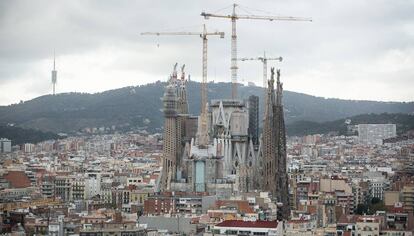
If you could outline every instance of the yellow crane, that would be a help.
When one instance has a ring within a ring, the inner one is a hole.
[[[203,31],[201,32],[144,32],[140,34],[143,35],[154,35],[159,36],[163,35],[182,36],[198,36],[202,39],[203,43],[202,56],[202,75],[201,96],[201,112],[203,113],[205,109],[207,101],[207,87],[206,89],[207,83],[207,37],[210,36],[220,36],[220,38],[224,38],[224,32],[215,31],[213,32],[207,32],[205,25],[203,25]]]
[[[210,17],[219,18],[226,18],[231,20],[232,24],[231,50],[231,71],[232,93],[232,98],[237,100],[237,68],[238,70],[237,63],[237,40],[236,25],[236,21],[240,19],[253,20],[264,20],[275,21],[273,20],[282,21],[312,21],[311,18],[302,17],[280,16],[272,16],[250,15],[242,15],[236,14],[236,10],[237,4],[233,4],[233,10],[231,15],[217,14],[202,12],[201,14],[205,19],[209,19]]]

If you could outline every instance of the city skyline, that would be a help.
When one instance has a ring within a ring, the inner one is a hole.
[[[60,235],[83,236],[109,235],[160,236],[175,235],[232,236],[414,236],[414,95],[412,91],[414,68],[414,33],[414,1],[355,0],[346,2],[294,0],[284,3],[265,0],[255,4],[247,0],[238,2],[208,1],[116,1],[78,0],[59,2],[18,0],[11,2],[0,2],[0,34],[7,37],[0,37],[0,110],[0,235]]]
[[[166,81],[172,63],[184,63],[193,80],[201,81],[201,39],[185,37],[143,37],[138,34],[145,31],[200,31],[204,22],[209,30],[220,30],[226,33],[224,40],[211,40],[209,45],[208,80],[230,82],[230,21],[218,19],[204,20],[200,15],[201,11],[214,12],[233,3],[229,1],[167,3],[160,1],[147,5],[142,3],[82,2],[76,1],[61,3],[16,1],[0,3],[3,15],[0,25],[0,34],[9,36],[0,39],[3,46],[0,50],[0,90],[9,92],[0,95],[0,105],[6,105],[52,93],[50,73],[53,67],[53,51],[56,50],[56,69],[60,72],[56,92],[98,92],[121,87],[140,85],[157,81]],[[412,87],[414,82],[410,79],[414,74],[414,48],[412,31],[414,19],[411,13],[414,8],[414,4],[406,1],[389,2],[383,1],[353,1],[345,3],[295,1],[288,4],[268,1],[253,5],[247,1],[237,1],[241,5],[240,14],[280,15],[285,16],[312,17],[314,22],[270,22],[238,21],[239,57],[260,57],[265,49],[268,56],[281,56],[285,59],[280,63],[269,63],[284,70],[286,90],[333,98],[390,101],[413,101]],[[262,66],[258,61],[239,63],[239,83],[253,82],[257,85],[262,86]],[[226,8],[218,13],[231,13],[231,8]]]

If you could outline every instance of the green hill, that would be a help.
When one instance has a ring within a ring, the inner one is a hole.
[[[12,145],[16,145],[26,143],[35,143],[40,142],[46,140],[53,140],[59,138],[59,136],[53,133],[49,132],[44,132],[36,130],[30,129],[24,129],[19,127],[9,126],[0,126],[0,138],[7,138],[11,140],[12,140]]]
[[[62,132],[68,133],[75,132],[87,127],[108,127],[115,126],[126,130],[144,126],[151,131],[160,131],[163,125],[163,115],[160,110],[162,105],[160,99],[163,95],[165,82],[158,82],[140,86],[122,88],[94,94],[80,93],[68,93],[42,96],[22,103],[5,106],[0,106],[0,125],[11,123],[21,127],[57,133]],[[332,99],[327,99],[289,91],[285,91],[284,98],[286,124],[304,120],[316,122],[332,121],[364,113],[414,113],[414,103],[359,101]],[[200,98],[200,82],[189,81],[188,86],[189,111],[195,115],[199,114]],[[209,99],[229,98],[231,93],[230,83],[208,83]],[[260,96],[261,105],[260,114],[263,115],[263,88],[254,86],[239,86],[239,96],[244,99],[253,94]]]

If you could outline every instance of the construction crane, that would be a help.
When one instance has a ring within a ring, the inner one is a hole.
[[[215,36],[220,36],[220,38],[224,38],[224,32],[215,31],[213,32],[207,32],[205,25],[203,25],[203,31],[201,32],[144,32],[140,34],[143,35],[154,35],[159,36],[163,35],[184,36],[198,36],[202,39],[203,43],[202,56],[202,76],[201,97],[201,112],[204,112],[206,106],[207,100],[207,45],[207,37],[210,36],[217,35]]]
[[[267,84],[267,61],[271,61],[273,60],[281,62],[283,59],[282,57],[268,58],[267,59],[266,55],[265,53],[263,57],[249,58],[238,58],[237,60],[241,61],[245,61],[258,60],[262,62],[263,66],[263,86],[266,90]]]
[[[236,21],[240,19],[255,20],[267,20],[271,21],[275,20],[282,21],[312,21],[311,18],[300,17],[280,16],[271,16],[249,15],[242,15],[236,14],[236,10],[237,4],[233,4],[233,10],[231,15],[215,14],[203,12],[201,14],[205,19],[209,19],[210,17],[221,18],[226,18],[231,20],[232,24],[231,50],[231,71],[232,93],[232,98],[237,100],[237,69],[238,71],[237,62],[237,40],[236,25]]]
[[[264,57],[250,58],[240,58],[237,60],[243,61],[258,60],[262,62],[263,66],[263,81],[264,95],[264,99],[266,105],[267,103],[267,82],[267,61],[269,60],[273,60],[281,62],[283,59],[282,57],[268,58],[267,59],[265,52],[263,56]]]

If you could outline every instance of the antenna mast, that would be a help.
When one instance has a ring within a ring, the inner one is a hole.
[[[56,69],[55,56],[55,51],[54,54],[53,66],[52,75],[52,81],[53,91],[53,95],[55,95],[55,91],[57,80],[57,73]]]

